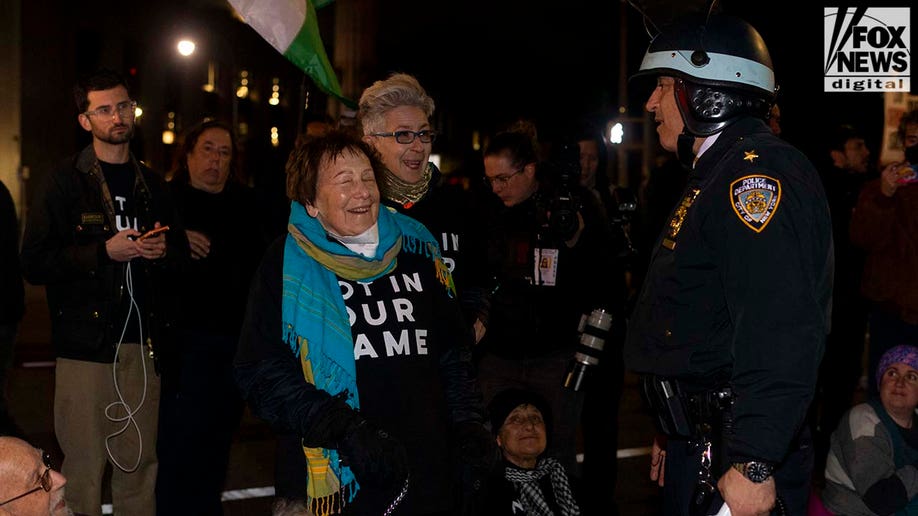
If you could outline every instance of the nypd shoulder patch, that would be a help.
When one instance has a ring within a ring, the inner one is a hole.
[[[781,184],[779,180],[763,175],[748,175],[733,181],[730,185],[730,199],[734,212],[747,227],[758,233],[764,230],[773,217],[779,205],[781,198]]]

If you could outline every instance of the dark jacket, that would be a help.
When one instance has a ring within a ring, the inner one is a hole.
[[[22,277],[18,263],[19,233],[19,227],[12,197],[4,184],[0,181],[0,324],[17,324],[21,319],[24,312],[24,289]]]
[[[36,192],[29,214],[20,257],[25,277],[32,284],[46,286],[52,329],[52,340],[58,357],[104,363],[112,362],[131,299],[125,285],[126,263],[111,261],[106,251],[105,242],[117,233],[110,193],[104,183],[100,166],[91,144],[49,174]],[[140,232],[152,229],[156,221],[171,227],[166,234],[167,252],[163,259],[152,261],[137,258],[131,261],[132,278],[139,274],[146,287],[146,298],[142,304],[144,340],[156,348],[172,316],[165,311],[172,305],[160,276],[176,269],[188,254],[188,243],[163,179],[131,157],[135,169],[134,204]]]
[[[914,273],[918,264],[918,184],[900,185],[893,197],[887,197],[881,192],[880,179],[875,179],[865,185],[861,191],[851,222],[851,242],[864,249],[867,254],[865,267],[861,285],[861,292],[880,309],[909,324],[918,325],[918,277]]]
[[[615,259],[608,230],[602,223],[594,204],[582,204],[578,210],[584,220],[584,228],[573,247],[568,247],[564,240],[551,230],[547,215],[555,196],[543,183],[542,188],[528,199],[511,207],[494,205],[487,218],[487,269],[478,277],[490,279],[490,313],[486,333],[480,345],[487,352],[508,359],[546,356],[551,354],[573,350],[578,338],[578,326],[582,314],[588,314],[595,308],[611,309],[617,317],[624,297],[621,271]],[[537,249],[545,261],[554,259],[555,277],[536,277],[535,256]]]
[[[830,217],[825,194],[816,171],[804,155],[773,135],[761,120],[747,118],[730,125],[698,160],[683,195],[655,247],[639,299],[629,320],[625,351],[626,366],[633,371],[679,378],[691,391],[731,385],[735,394],[733,434],[726,440],[730,462],[758,460],[780,463],[804,419],[813,393],[828,327],[834,263]]]
[[[422,223],[438,241],[444,261],[448,267],[453,278],[465,318],[470,325],[481,315],[484,293],[473,277],[484,265],[483,244],[485,234],[477,199],[470,191],[464,190],[461,186],[448,183],[437,168],[431,162],[432,172],[428,192],[418,202],[402,204],[383,197],[380,202]]]
[[[835,307],[842,298],[852,298],[859,295],[860,283],[865,261],[865,251],[852,244],[850,236],[850,226],[852,215],[860,193],[865,183],[876,177],[876,174],[852,172],[832,165],[820,171],[827,198],[832,219],[833,237],[835,248],[835,280],[834,285]]]
[[[405,514],[439,512],[453,506],[449,473],[450,432],[465,422],[482,422],[484,411],[471,364],[470,337],[464,327],[458,304],[439,286],[430,259],[402,248],[395,269],[358,289],[353,287],[344,302],[352,313],[352,336],[360,359],[355,361],[361,416],[385,430],[406,446],[412,476]],[[301,498],[306,496],[306,470],[303,465],[301,445],[335,448],[344,440],[347,420],[336,407],[341,400],[305,381],[300,359],[291,350],[282,335],[284,236],[269,246],[252,283],[246,315],[235,360],[237,381],[254,414],[268,422],[279,434],[288,434],[279,445],[278,467],[286,477],[278,480],[278,496]],[[423,332],[424,352],[389,353],[386,334],[398,336],[413,350],[415,330]],[[411,308],[408,318],[383,315],[394,303]],[[395,289],[405,276],[419,278],[419,290]],[[366,314],[380,316],[376,322],[368,323]],[[379,350],[378,356],[365,354],[367,349]],[[339,278],[342,287],[354,282]],[[292,479],[296,485],[288,489]]]

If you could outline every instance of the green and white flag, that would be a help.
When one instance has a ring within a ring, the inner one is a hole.
[[[305,72],[325,92],[338,98],[350,107],[356,107],[356,103],[344,97],[333,68],[329,61],[320,36],[316,16],[314,1],[310,0],[228,0],[237,13],[269,43],[289,60]],[[332,0],[317,0],[322,5],[330,4]]]

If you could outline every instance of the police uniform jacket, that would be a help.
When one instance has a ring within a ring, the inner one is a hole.
[[[813,393],[828,327],[834,261],[830,217],[824,191],[816,170],[803,154],[773,135],[762,121],[747,117],[730,125],[696,162],[684,192],[654,248],[649,269],[630,321],[625,350],[626,365],[634,371],[678,378],[687,391],[698,391],[730,385],[735,393],[732,434],[727,437],[727,452],[730,462],[758,460],[780,463],[794,436],[802,424]]]

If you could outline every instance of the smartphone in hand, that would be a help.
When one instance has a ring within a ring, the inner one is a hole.
[[[168,225],[152,229],[143,234],[137,238],[138,241],[142,241],[145,239],[156,235],[169,230],[170,229]]]
[[[904,166],[898,169],[897,173],[899,177],[895,180],[899,184],[907,184],[914,183],[918,182],[918,165],[912,164],[910,165]]]

